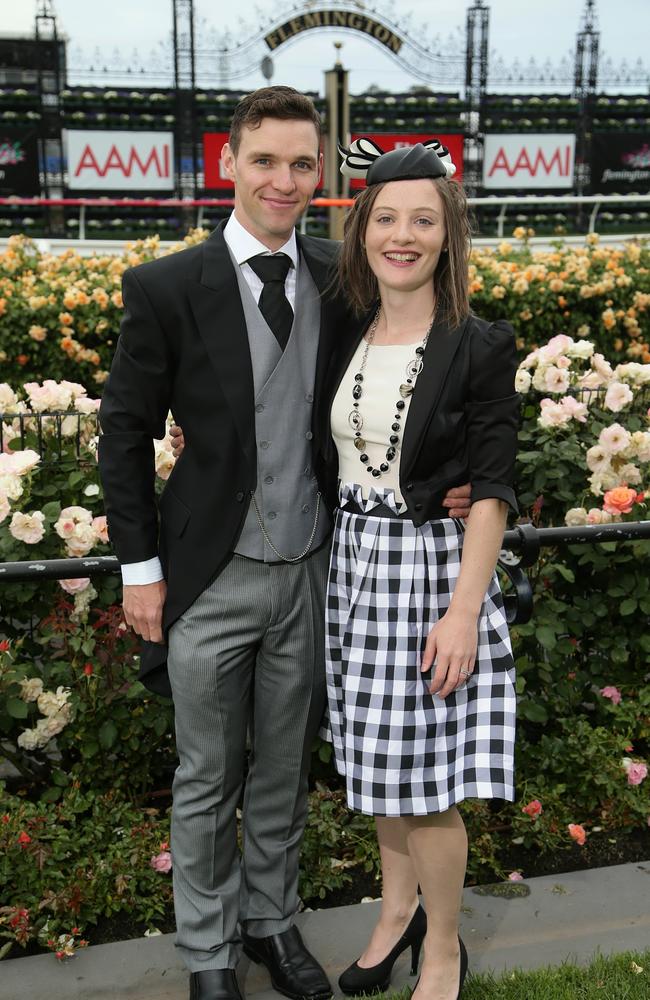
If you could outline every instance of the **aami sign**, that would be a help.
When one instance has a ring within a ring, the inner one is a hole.
[[[549,189],[569,188],[573,186],[574,168],[575,134],[501,134],[497,135],[485,135],[483,185],[489,189]]]
[[[174,167],[173,132],[84,131],[67,130],[66,138],[68,173],[68,188],[72,190],[129,190],[169,190],[174,188]]]

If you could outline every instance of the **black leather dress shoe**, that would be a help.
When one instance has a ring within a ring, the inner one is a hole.
[[[238,986],[234,969],[219,969],[215,970],[207,970],[190,974],[190,989],[189,1000],[244,1000]]]
[[[326,1000],[331,997],[333,992],[324,970],[306,948],[297,928],[293,926],[282,933],[261,938],[255,938],[242,931],[243,951],[254,962],[264,964],[269,971],[274,989],[293,1000]]]

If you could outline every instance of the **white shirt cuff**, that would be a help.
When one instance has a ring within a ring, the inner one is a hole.
[[[155,557],[149,560],[121,565],[122,581],[124,585],[144,585],[154,583],[163,580],[164,576],[159,558]]]

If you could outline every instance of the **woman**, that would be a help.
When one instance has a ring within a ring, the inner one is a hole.
[[[360,315],[369,316],[354,341],[342,348],[332,376],[329,462],[332,478],[338,473],[339,494],[327,597],[327,664],[329,727],[338,771],[344,776],[350,808],[375,816],[382,862],[383,896],[380,918],[364,954],[339,978],[342,991],[352,994],[386,989],[396,956],[411,946],[414,972],[423,939],[424,961],[413,1000],[457,1000],[467,969],[466,951],[458,936],[459,909],[466,865],[467,839],[457,805],[464,797],[512,798],[515,701],[513,662],[501,596],[494,571],[509,507],[517,511],[512,485],[518,421],[518,397],[514,390],[516,362],[512,328],[505,322],[489,324],[470,314],[468,298],[469,228],[466,201],[445,148],[436,142],[383,153],[363,138],[346,151],[342,172],[368,180],[347,218],[338,285]],[[465,524],[449,517],[440,502],[446,490],[470,479],[473,505]],[[417,902],[419,884],[427,917]]]

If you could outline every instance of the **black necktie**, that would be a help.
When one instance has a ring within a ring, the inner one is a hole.
[[[259,303],[260,310],[282,349],[286,347],[290,334],[294,316],[293,311],[285,293],[285,281],[289,270],[292,265],[291,258],[285,254],[268,255],[260,254],[246,261],[264,284]]]

